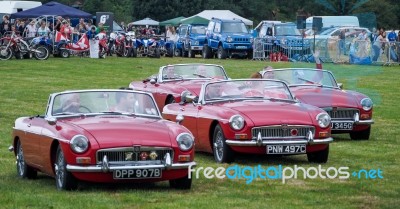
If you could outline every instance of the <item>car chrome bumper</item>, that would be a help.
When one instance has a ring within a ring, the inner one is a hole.
[[[203,46],[191,46],[191,50],[197,50],[195,51],[199,50],[199,51],[203,49]]]
[[[301,140],[275,140],[277,141],[271,140],[265,140],[261,141],[261,142],[257,140],[247,141],[230,140],[226,140],[226,144],[230,145],[231,146],[257,146],[276,145],[280,145],[291,144],[289,145],[298,144],[315,145],[324,144],[328,144],[334,141],[332,137],[328,137],[328,138],[321,139]]]
[[[168,152],[164,157],[164,159],[163,164],[151,165],[110,165],[107,156],[104,156],[102,161],[101,164],[92,166],[85,166],[67,165],[66,167],[67,171],[74,172],[104,172],[104,173],[123,169],[127,170],[132,169],[154,169],[156,168],[168,170],[181,169],[186,169],[189,167],[197,166],[195,162],[181,163],[177,163],[173,164],[170,156]]]
[[[371,120],[363,120],[355,121],[354,124],[359,125],[367,125],[374,124],[374,122],[371,118]]]

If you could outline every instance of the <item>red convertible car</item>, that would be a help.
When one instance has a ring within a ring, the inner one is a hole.
[[[307,154],[309,162],[325,163],[328,159],[329,145],[333,140],[330,136],[331,132],[330,119],[329,115],[323,110],[314,106],[297,102],[293,97],[287,85],[283,81],[273,80],[241,79],[210,82],[203,84],[199,96],[186,92],[182,94],[182,102],[166,105],[163,110],[164,119],[172,120],[181,115],[185,117],[183,124],[195,135],[196,151],[212,152],[216,161],[220,163],[233,161],[235,152],[245,153],[290,155],[295,154]]]
[[[225,71],[223,67],[218,65],[194,63],[195,64],[179,64],[160,67],[158,74],[153,75],[142,81],[135,81],[130,83],[129,88],[148,92],[152,93],[160,110],[167,104],[178,102],[180,102],[182,92],[188,90],[197,96],[200,92],[201,84],[212,79],[228,79]]]
[[[169,180],[171,188],[190,189],[192,180],[188,178],[188,167],[197,165],[194,161],[194,138],[188,129],[170,121],[163,120],[151,94],[142,92],[127,90],[82,90],[56,93],[50,95],[45,115],[41,116],[25,117],[17,118],[13,132],[12,145],[9,149],[16,155],[17,174],[22,178],[35,178],[39,171],[56,178],[56,187],[60,190],[68,190],[77,188],[78,181],[119,183],[117,182],[151,182]]]
[[[374,122],[372,119],[373,103],[369,97],[363,94],[353,91],[342,89],[342,84],[338,84],[332,73],[329,71],[316,69],[294,68],[289,68],[285,69],[278,69],[263,71],[264,75],[263,78],[271,78],[285,81],[297,99],[304,103],[310,104],[322,108],[329,114],[332,119],[331,127],[333,134],[338,133],[349,133],[351,138],[355,140],[360,139],[368,140],[370,136],[371,126]]]

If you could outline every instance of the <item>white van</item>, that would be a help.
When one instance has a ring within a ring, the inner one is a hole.
[[[41,4],[43,3],[36,1],[0,1],[0,23],[4,20],[2,19],[4,15],[10,15],[10,14],[23,11],[43,5]]]
[[[308,17],[306,20],[306,28],[308,29],[312,29],[313,17],[320,17],[322,18],[322,28],[336,27],[349,26],[358,27],[360,26],[359,23],[358,17],[354,16],[312,16],[312,17]]]

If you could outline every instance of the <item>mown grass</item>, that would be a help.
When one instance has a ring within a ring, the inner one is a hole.
[[[310,207],[329,208],[396,208],[400,204],[399,131],[398,97],[400,99],[400,84],[398,78],[399,67],[364,66],[324,64],[324,68],[333,71],[338,81],[344,84],[345,88],[360,91],[370,96],[375,103],[374,112],[374,123],[370,141],[351,141],[348,135],[335,135],[335,141],[330,147],[329,161],[322,168],[348,166],[350,172],[362,169],[382,169],[384,179],[358,179],[351,176],[348,180],[310,179],[289,180],[285,185],[279,180],[264,180],[258,179],[247,185],[244,179],[239,180],[219,179],[207,179],[203,176],[193,181],[193,187],[189,192],[169,189],[167,182],[148,185],[117,185],[83,184],[78,191],[68,192],[56,191],[54,179],[41,174],[36,180],[19,179],[16,173],[14,156],[6,150],[11,143],[11,133],[14,120],[21,116],[43,114],[49,93],[72,89],[107,88],[117,88],[128,85],[129,81],[142,79],[157,72],[159,67],[166,64],[199,62],[223,65],[231,78],[243,78],[269,64],[276,68],[283,67],[315,67],[309,63],[268,63],[259,61],[237,60],[214,60],[171,58],[152,59],[148,58],[109,58],[101,60],[82,58],[59,59],[51,58],[42,62],[34,60],[12,60],[0,63],[0,208],[246,208],[306,208]],[[308,163],[305,156],[283,157],[249,156],[243,155],[232,165],[247,166],[261,165],[265,168],[269,166],[302,166],[306,168],[319,165]],[[212,155],[199,153],[195,156],[199,166],[210,166],[216,168]],[[224,167],[231,166],[224,163]]]

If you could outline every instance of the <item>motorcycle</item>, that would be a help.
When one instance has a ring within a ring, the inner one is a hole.
[[[56,34],[55,43],[55,50],[56,48],[55,54],[63,58],[67,58],[72,54],[84,54],[89,52],[90,48],[89,44],[89,40],[86,34],[84,32],[82,35],[80,39],[75,43],[73,43],[64,36],[59,32],[57,30]]]
[[[160,55],[163,56],[169,57],[173,57],[174,46],[174,42],[172,41],[164,41],[162,38],[159,42],[160,48]]]
[[[2,38],[0,39],[0,43],[4,43],[0,47],[0,60],[9,60],[14,54],[17,59],[24,58],[30,58],[32,54],[37,60],[46,60],[49,56],[49,52],[48,48],[42,45],[37,44],[38,40],[42,37],[30,38],[25,39],[17,35],[14,31],[9,34],[7,34]]]
[[[160,58],[161,53],[160,52],[160,45],[158,41],[156,36],[150,37],[145,36],[137,39],[136,40],[137,51],[138,55],[143,56],[158,58]]]
[[[122,56],[126,57],[128,56],[128,52],[126,49],[125,37],[124,33],[118,32],[112,32],[108,41],[108,55],[111,56],[115,53],[118,57],[122,57]]]
[[[107,42],[107,38],[106,34],[102,33],[96,35],[95,39],[99,41],[99,58],[104,58],[107,56],[105,55],[109,53],[109,50]]]
[[[127,57],[137,57],[137,50],[135,42],[136,38],[135,37],[135,32],[131,31],[130,31],[125,34],[125,44],[127,55]]]

